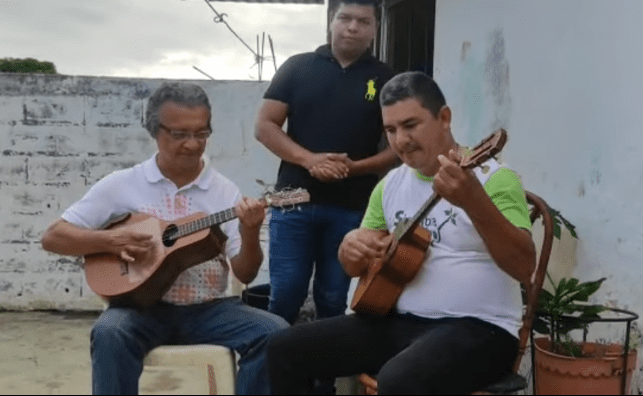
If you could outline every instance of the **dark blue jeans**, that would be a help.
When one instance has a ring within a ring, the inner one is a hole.
[[[269,311],[283,317],[290,323],[294,322],[307,296],[309,283],[314,269],[313,296],[316,308],[317,318],[323,318],[343,315],[347,307],[346,302],[350,279],[345,273],[338,259],[338,249],[345,235],[350,231],[359,227],[363,212],[327,205],[308,204],[300,206],[298,210],[286,211],[272,210],[270,224],[270,254],[269,265],[271,288]]]
[[[159,303],[144,311],[122,307],[110,307],[99,317],[91,332],[92,382],[93,394],[138,394],[140,376],[143,369],[143,360],[147,353],[157,346],[164,345],[217,344],[233,349],[240,355],[236,389],[237,394],[271,394],[266,363],[265,350],[268,336],[275,331],[288,327],[287,323],[280,317],[244,304],[237,298],[229,298],[213,302],[186,306],[181,306]]]
[[[377,374],[379,394],[469,394],[490,384],[510,372],[517,354],[518,340],[506,331],[487,322],[472,318],[422,319],[397,316],[378,318],[362,315],[348,315],[297,325],[274,334],[271,338],[267,350],[269,367],[273,390],[277,394],[313,394],[315,380],[355,375],[362,373]]]

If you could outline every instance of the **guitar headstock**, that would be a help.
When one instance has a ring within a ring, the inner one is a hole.
[[[500,152],[504,146],[507,140],[507,134],[505,130],[501,128],[490,136],[486,138],[479,144],[473,148],[470,154],[462,158],[460,166],[464,168],[472,168],[480,165]]]
[[[276,192],[271,192],[264,194],[262,200],[265,201],[266,205],[269,206],[281,208],[285,208],[291,206],[301,203],[305,203],[310,201],[310,195],[308,191],[304,189],[300,188],[299,189],[289,190],[284,190]]]

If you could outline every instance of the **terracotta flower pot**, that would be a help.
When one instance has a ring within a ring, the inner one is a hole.
[[[535,371],[536,385],[535,394],[564,395],[586,395],[593,394],[598,395],[621,394],[623,367],[624,362],[621,345],[605,345],[585,342],[582,346],[584,353],[593,353],[598,357],[584,357],[580,358],[564,356],[549,352],[550,342],[549,338],[536,338],[535,343]],[[627,390],[629,393],[631,377],[637,363],[637,350],[631,350],[628,355],[627,372]]]

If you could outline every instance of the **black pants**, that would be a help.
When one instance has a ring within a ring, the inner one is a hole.
[[[379,394],[466,394],[480,389],[510,372],[517,354],[518,342],[516,338],[501,328],[475,318],[453,318],[432,320],[405,316],[378,318],[362,315],[348,315],[298,325],[274,334],[268,344],[268,363],[273,393],[278,394],[310,394],[315,379],[327,379],[364,373],[377,374]]]

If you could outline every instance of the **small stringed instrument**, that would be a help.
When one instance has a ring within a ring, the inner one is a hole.
[[[117,255],[109,253],[85,255],[85,275],[89,286],[97,295],[110,302],[142,308],[148,307],[160,299],[184,270],[217,257],[221,252],[227,238],[217,225],[237,218],[235,207],[209,215],[201,212],[173,221],[165,221],[144,213],[129,213],[123,218],[109,225],[106,229],[125,228],[134,232],[152,235],[153,247],[144,255],[135,257],[135,262],[127,262]],[[270,206],[282,208],[310,201],[310,194],[303,189],[267,194],[259,200],[266,207]]]
[[[441,198],[438,194],[434,193],[422,206],[412,218],[402,220],[388,237],[389,242],[383,258],[371,263],[368,270],[360,279],[350,307],[356,312],[378,315],[385,315],[390,312],[406,285],[413,280],[419,271],[426,257],[432,238],[430,232],[419,225],[420,221],[425,218]],[[481,164],[500,152],[506,143],[507,135],[505,130],[500,129],[484,140],[472,150],[470,154],[461,159],[460,166],[465,169],[472,168]]]

